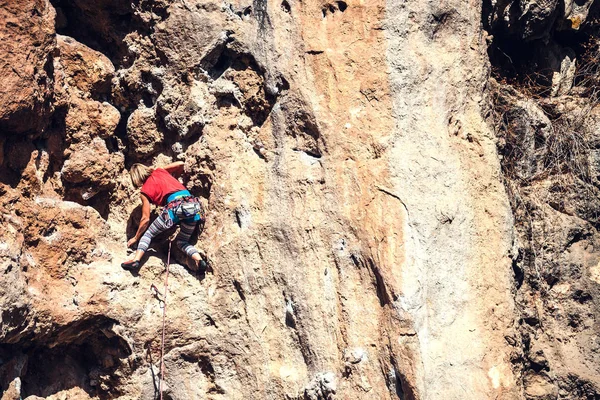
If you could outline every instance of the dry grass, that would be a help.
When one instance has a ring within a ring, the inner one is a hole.
[[[587,50],[578,65],[573,89],[580,96],[588,99],[575,115],[572,111],[564,114],[559,110],[560,101],[547,98],[552,88],[539,82],[547,82],[538,76],[528,75],[517,80],[498,77],[499,86],[491,93],[493,120],[497,136],[503,141],[499,152],[503,155],[502,168],[506,177],[524,184],[547,178],[553,175],[572,175],[590,184],[592,179],[590,172],[589,157],[590,146],[589,140],[591,133],[585,121],[590,112],[600,101],[600,40],[595,39],[587,45]],[[528,99],[536,103],[550,121],[549,133],[546,137],[536,134],[536,146],[544,147],[536,158],[537,167],[535,174],[524,181],[520,173],[524,159],[527,155],[522,147],[523,133],[520,128],[524,124],[521,120],[525,112],[514,103],[516,99]]]
[[[596,198],[598,182],[590,165],[593,133],[588,125],[590,111],[600,103],[600,39],[593,38],[583,46],[584,50],[577,59],[577,67],[572,91],[573,95],[560,98],[551,98],[551,75],[543,71],[508,78],[495,75],[498,85],[491,85],[491,102],[493,123],[499,140],[498,151],[502,155],[501,166],[507,192],[515,218],[515,225],[522,235],[521,252],[521,262],[529,267],[528,282],[542,291],[547,290],[546,277],[552,274],[547,270],[552,252],[548,253],[547,242],[553,233],[546,221],[545,214],[551,207],[567,213],[582,209],[581,204]],[[537,106],[549,120],[549,125],[534,126],[539,117],[531,117],[523,107],[525,102],[530,102]],[[588,216],[590,222],[598,227],[598,216]],[[534,144],[532,149],[531,135],[533,135]],[[567,205],[570,211],[562,210]],[[572,196],[576,191],[580,196]]]
[[[551,120],[552,125],[551,134],[546,141],[546,147],[547,151],[544,158],[544,172],[549,175],[564,175],[571,174],[587,183],[591,183],[591,174],[589,162],[589,154],[590,148],[589,141],[590,133],[586,123],[586,117],[597,102],[596,103],[588,104],[575,115],[569,118],[564,115],[559,115],[555,118]],[[545,109],[547,115],[550,115]]]
[[[578,61],[577,69],[574,82],[574,87],[581,88],[581,96],[590,98],[597,103],[600,96],[600,40],[598,37],[592,36],[589,40],[581,45],[581,50]],[[594,24],[599,25],[598,20]]]

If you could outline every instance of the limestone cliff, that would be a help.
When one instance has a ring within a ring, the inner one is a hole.
[[[120,268],[140,215],[138,192],[132,187],[127,169],[136,161],[158,166],[177,160],[185,161],[184,184],[205,202],[209,216],[197,242],[211,264],[205,277],[185,269],[185,258],[174,249],[170,267],[165,344],[165,399],[593,399],[600,396],[598,330],[599,271],[597,125],[593,50],[583,45],[596,37],[594,1],[430,1],[198,0],[1,0],[0,89],[0,387],[4,399],[157,399],[163,309],[160,297],[168,258],[168,236],[157,239],[138,274]],[[528,86],[522,75],[541,77]]]

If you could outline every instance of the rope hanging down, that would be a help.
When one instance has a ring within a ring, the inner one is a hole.
[[[165,368],[164,365],[164,349],[165,337],[166,315],[166,311],[168,286],[168,282],[170,261],[172,238],[169,241],[169,248],[166,267],[166,272],[164,288],[163,303],[162,331],[161,348],[160,371],[159,391],[160,395],[160,400],[163,400],[163,385]]]

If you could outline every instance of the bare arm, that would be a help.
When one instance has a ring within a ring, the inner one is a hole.
[[[175,177],[177,177],[181,176],[184,171],[184,163],[183,161],[179,161],[170,164],[164,167],[165,170]]]
[[[150,203],[147,197],[143,194],[141,194],[142,206],[142,214],[138,228],[137,232],[133,238],[129,240],[128,245],[131,246],[139,240],[145,232],[149,225],[150,219]]]

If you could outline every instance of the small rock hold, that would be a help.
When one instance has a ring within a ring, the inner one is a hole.
[[[505,339],[511,346],[515,346],[516,345],[516,341],[513,337],[509,336],[505,336]]]
[[[154,109],[141,106],[133,112],[129,118],[127,124],[127,135],[129,143],[129,153],[140,159],[153,155],[158,151],[164,139],[163,133],[159,130]]]
[[[306,386],[304,393],[304,398],[307,400],[324,400],[333,399],[337,389],[335,374],[331,372],[327,372],[323,373],[318,373],[310,383]]]
[[[350,363],[353,364],[357,364],[366,359],[367,355],[365,350],[361,348],[355,348],[351,350],[345,350],[345,361]]]
[[[286,324],[289,326],[294,327],[295,325],[293,302],[291,300],[287,300],[286,303],[285,312],[285,316]]]
[[[21,381],[19,377],[16,377],[10,384],[8,388],[4,393],[1,398],[1,400],[20,400],[21,398]]]
[[[183,146],[181,142],[175,142],[171,147],[172,151],[176,154],[179,154],[183,152]]]

